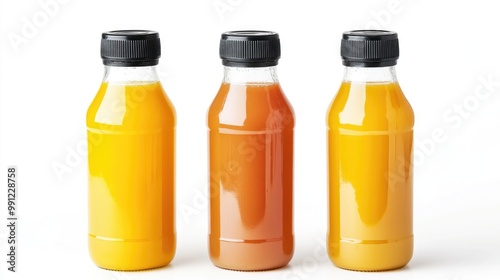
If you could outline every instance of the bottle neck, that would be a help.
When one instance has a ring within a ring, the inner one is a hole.
[[[344,76],[343,80],[347,82],[365,82],[388,83],[393,83],[397,82],[396,72],[395,70],[395,66],[383,67],[350,67],[345,67]]]
[[[127,84],[134,83],[132,84],[151,83],[158,82],[159,80],[156,69],[156,66],[129,67],[128,67],[105,66],[103,82],[111,83],[116,84]]]
[[[278,80],[276,66],[264,67],[234,67],[224,66],[224,78],[222,82],[232,84],[273,84],[278,83]]]

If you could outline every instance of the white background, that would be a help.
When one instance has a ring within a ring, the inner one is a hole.
[[[16,165],[19,169],[18,273],[7,272],[6,262],[6,183],[1,186],[1,279],[226,279],[419,279],[459,280],[464,279],[500,279],[500,122],[499,15],[494,1],[439,1],[421,0],[327,1],[214,0],[198,1],[123,1],[29,0],[31,1],[1,1],[0,72],[1,179],[5,182],[7,166]],[[98,269],[90,260],[87,250],[87,174],[85,146],[85,113],[101,82],[103,70],[99,52],[100,36],[103,31],[134,28],[160,31],[163,52],[159,67],[162,84],[176,107],[178,120],[177,151],[177,253],[172,263],[164,268],[145,272],[121,273]],[[416,114],[414,207],[415,249],[413,259],[407,267],[396,271],[379,273],[364,273],[341,270],[331,264],[325,254],[326,214],[326,147],[325,114],[342,78],[342,67],[339,52],[341,33],[347,30],[377,27],[397,31],[400,39],[401,56],[397,68],[399,81]],[[222,68],[218,53],[220,32],[239,29],[260,29],[280,32],[283,54],[278,67],[281,84],[296,112],[295,181],[295,256],[287,267],[274,271],[255,273],[240,273],[218,269],[211,264],[207,252],[207,201],[206,197],[207,159],[206,112],[222,80]],[[52,166],[63,164],[70,170],[58,177]],[[58,4],[45,11],[41,4],[49,2]],[[491,80],[490,87],[485,86],[484,80]],[[37,29],[27,30],[30,23]],[[436,133],[444,136],[433,140]]]

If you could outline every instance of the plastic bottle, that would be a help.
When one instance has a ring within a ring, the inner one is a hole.
[[[411,258],[413,249],[412,206],[413,172],[412,167],[414,114],[397,81],[395,67],[399,54],[398,36],[394,32],[374,30],[344,32],[341,47],[341,54],[345,68],[344,78],[337,95],[331,104],[327,116],[329,168],[329,219],[327,248],[331,260],[336,266],[347,269],[365,271],[374,271],[394,269],[405,266]]]
[[[174,108],[161,86],[156,70],[160,55],[160,40],[157,32],[141,30],[121,30],[102,33],[101,54],[105,70],[103,82],[87,113],[89,181],[88,193],[89,221],[88,239],[90,256],[96,265],[105,269],[120,270],[143,270],[167,265],[174,257],[176,245],[174,210],[174,164],[175,128],[176,120]]]
[[[218,267],[235,270],[266,270],[285,266],[291,259],[294,251],[292,215],[293,179],[293,145],[294,113],[281,88],[277,77],[276,66],[280,57],[280,45],[278,33],[263,31],[234,31],[223,33],[220,43],[220,54],[224,68],[224,78],[219,91],[210,107],[208,115],[209,139],[210,228],[209,239],[209,252],[212,262]]]

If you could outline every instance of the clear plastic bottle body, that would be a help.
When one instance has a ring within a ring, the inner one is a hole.
[[[225,67],[223,83],[208,112],[209,144],[210,223],[209,242],[209,252],[212,262],[219,267],[236,270],[266,270],[284,266],[291,260],[293,253],[293,223],[292,219],[293,195],[293,141],[294,115],[293,110],[282,91],[277,79],[276,66],[252,68],[238,67]]]
[[[169,263],[174,257],[176,245],[174,204],[175,166],[175,128],[176,120],[174,108],[164,91],[158,79],[155,66],[135,67],[121,67],[105,66],[105,73],[102,85],[87,112],[89,181],[88,191],[89,223],[89,251],[92,259],[99,267],[115,270],[141,270],[163,266]]]
[[[413,172],[412,168],[414,112],[398,85],[394,66],[388,67],[346,67],[344,79],[336,97],[330,106],[327,117],[328,135],[329,214],[328,237],[328,253],[333,263],[342,268],[365,271],[373,271],[394,269],[406,265],[411,258],[413,250],[413,226],[412,222],[413,192]]]

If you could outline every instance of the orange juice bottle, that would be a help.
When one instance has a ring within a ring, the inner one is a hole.
[[[87,113],[89,182],[88,191],[88,208],[89,214],[88,241],[90,256],[96,265],[105,269],[120,270],[144,270],[167,265],[174,258],[176,243],[174,212],[174,173],[175,112],[160,83],[155,69],[160,56],[160,40],[157,32],[137,30],[124,30],[102,33],[101,54],[105,68],[104,80]]]
[[[350,270],[371,271],[389,270],[405,266],[411,260],[413,249],[412,204],[413,173],[412,168],[414,114],[397,81],[395,67],[399,54],[398,38],[395,32],[372,30],[344,32],[341,47],[341,54],[345,68],[344,78],[337,95],[330,106],[327,118],[328,133],[329,217],[327,249],[331,260],[336,266]]]
[[[294,113],[281,88],[277,78],[276,66],[280,57],[280,41],[277,33],[265,31],[234,31],[223,33],[220,43],[220,54],[224,68],[224,78],[218,93],[210,107],[208,114],[209,140],[209,177],[210,193],[209,254],[212,261],[216,266],[227,269],[248,271],[267,270],[284,266],[291,260],[294,249],[292,215],[293,175],[293,145]]]

